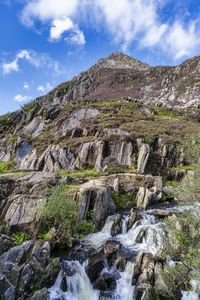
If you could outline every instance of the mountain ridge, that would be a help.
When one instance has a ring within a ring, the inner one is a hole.
[[[124,97],[128,97],[129,101],[147,104],[161,105],[171,107],[187,107],[194,106],[198,107],[200,100],[200,67],[200,56],[196,56],[183,62],[177,66],[157,66],[153,67],[146,64],[119,52],[115,52],[110,54],[107,58],[103,58],[98,61],[86,71],[80,73],[69,81],[63,82],[46,95],[34,99],[41,104],[46,104],[77,103],[114,99],[119,99]]]

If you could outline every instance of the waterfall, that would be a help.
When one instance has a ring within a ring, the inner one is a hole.
[[[162,242],[162,233],[161,222],[158,222],[156,218],[152,215],[148,214],[143,214],[143,216],[142,220],[137,221],[128,232],[121,234],[116,237],[123,245],[136,251],[142,250],[146,252],[151,252],[152,254],[156,254],[161,246]],[[140,242],[137,242],[137,238],[139,237],[140,233],[142,233],[142,237]]]
[[[85,262],[82,266],[78,261],[71,261],[69,263],[71,267],[75,274],[72,276],[65,276],[66,280],[67,290],[66,292],[63,292],[60,287],[61,287],[61,283],[63,278],[63,273],[61,270],[60,272],[54,285],[54,286],[49,289],[50,293],[50,300],[56,299],[77,300],[98,300],[99,298],[99,291],[93,289],[92,285],[86,273],[85,268],[86,264]]]
[[[134,287],[132,284],[132,280],[134,268],[134,260],[130,258],[126,261],[124,272],[117,270],[115,264],[111,267],[107,266],[100,272],[103,276],[103,272],[111,274],[112,273],[117,272],[118,276],[116,279],[116,286],[114,290],[110,290],[106,293],[94,289],[86,272],[87,261],[81,265],[78,261],[72,261],[68,262],[74,272],[72,276],[66,276],[67,291],[63,292],[61,289],[61,283],[63,279],[63,271],[60,272],[54,286],[49,289],[51,300],[134,300]],[[115,217],[115,215],[108,217],[102,230],[96,233],[90,234],[84,239],[87,246],[96,249],[97,252],[101,251],[103,244],[108,240],[119,241],[124,249],[130,253],[136,253],[140,250],[154,254],[156,254],[161,245],[162,223],[158,219],[153,216],[151,211],[141,212],[141,219],[138,221],[127,231],[128,215],[122,215],[122,233],[115,236],[111,236],[111,230]]]
[[[86,238],[85,240],[88,245],[92,246],[97,249],[102,246],[102,245],[104,242],[112,237],[111,234],[111,230],[115,217],[116,216],[109,216],[106,221],[104,226],[101,231],[97,232],[98,233],[89,234]]]
[[[116,299],[123,300],[132,300],[134,296],[134,288],[132,285],[132,280],[134,268],[134,263],[132,262],[127,262],[124,272],[122,272],[120,273],[121,277],[117,282],[117,286],[115,294]]]

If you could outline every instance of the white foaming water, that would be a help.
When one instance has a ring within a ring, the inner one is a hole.
[[[90,234],[87,236],[85,240],[88,245],[92,246],[97,249],[102,246],[103,243],[107,240],[111,238],[111,230],[114,220],[115,216],[109,216],[106,221],[104,226],[101,231],[96,233]]]
[[[182,291],[182,296],[181,300],[199,300],[200,298],[200,282],[196,280],[191,280],[191,282],[190,283],[193,289],[193,291]]]
[[[132,280],[134,268],[134,263],[132,262],[127,262],[126,267],[124,271],[120,273],[121,277],[117,282],[117,286],[115,294],[116,299],[123,300],[127,300],[134,299],[134,286],[132,286]]]
[[[62,270],[59,274],[55,284],[49,291],[51,300],[104,300],[134,300],[134,287],[132,284],[132,279],[134,267],[134,262],[127,261],[125,271],[117,273],[121,276],[116,282],[116,289],[113,291],[111,296],[100,296],[100,291],[94,290],[85,270],[86,270],[87,262],[86,262],[81,265],[78,261],[68,262],[76,273],[72,276],[66,276],[67,284],[67,292],[63,292],[60,288],[63,275],[62,274]],[[85,240],[88,245],[98,249],[108,240],[112,238],[121,242],[123,246],[131,250],[137,251],[141,250],[145,251],[149,251],[155,254],[159,250],[161,243],[161,233],[160,222],[157,222],[156,218],[148,212],[142,213],[142,219],[136,222],[131,229],[127,233],[128,216],[123,216],[122,221],[122,233],[114,237],[111,236],[111,229],[116,215],[108,217],[104,226],[100,232],[88,235]],[[141,230],[145,230],[143,236],[137,243],[137,237]],[[106,272],[111,272],[111,269],[106,269]]]
[[[122,234],[125,234],[127,231],[127,225],[129,217],[128,215],[122,218]]]
[[[155,217],[153,215],[147,214],[143,214],[143,219],[140,220],[135,223],[129,231],[125,234],[121,234],[115,237],[123,244],[123,245],[132,249],[133,250],[137,251],[141,250],[151,252],[152,254],[156,254],[161,246],[162,244],[162,238],[161,234],[162,234],[161,222],[157,222]],[[142,236],[142,241],[138,242],[137,241],[138,235],[140,234],[141,230],[144,231],[143,238]]]
[[[98,300],[99,298],[99,291],[93,289],[92,285],[86,273],[85,268],[86,264],[85,262],[82,266],[78,261],[72,261],[68,263],[70,264],[72,269],[76,273],[72,276],[66,276],[67,288],[67,292],[63,292],[60,288],[62,279],[63,278],[62,271],[60,271],[60,272],[54,285],[54,286],[49,289],[50,293],[50,300],[56,299],[69,300]]]

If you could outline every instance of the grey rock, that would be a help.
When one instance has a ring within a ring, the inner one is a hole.
[[[15,239],[14,239],[10,237],[5,235],[1,235],[0,238],[0,255],[1,255],[5,252],[7,252],[10,248],[14,246]]]
[[[0,273],[0,299],[5,300],[14,300],[15,298],[15,289],[13,285],[12,287],[12,285],[4,275]]]
[[[101,272],[106,266],[106,262],[105,258],[106,258],[104,254],[96,254],[91,256],[90,257],[88,263],[87,269],[87,273],[91,281],[92,282],[93,282],[97,279]]]
[[[107,256],[109,256],[117,252],[122,246],[120,242],[116,241],[107,241],[104,245],[103,247],[104,253]]]
[[[19,146],[15,157],[15,162],[18,163],[31,151],[32,151],[32,146],[25,141],[25,142],[22,143],[20,147]]]
[[[114,222],[111,229],[111,235],[113,235],[113,236],[121,233],[122,231],[122,218],[120,214],[118,212],[115,217]]]
[[[50,300],[50,296],[48,291],[47,288],[44,288],[40,290],[35,292],[34,295],[29,299],[32,300]]]
[[[110,187],[103,184],[100,181],[96,180],[92,180],[83,185],[83,186],[80,190],[76,195],[76,199],[79,201],[80,205],[79,213],[78,218],[78,222],[80,222],[86,219],[88,211],[90,204],[93,204],[93,214],[92,219],[93,223],[97,229],[101,229],[103,226],[107,217],[115,212],[115,205],[112,199]]]
[[[162,179],[160,176],[156,176],[154,181],[154,185],[153,187],[148,189],[149,188],[140,187],[136,197],[137,206],[138,208],[147,209],[151,204],[155,202],[156,203],[160,201],[162,197]]]
[[[9,263],[8,262],[14,265],[15,264],[19,264],[30,249],[31,245],[32,245],[32,241],[26,241],[28,242],[24,242],[22,245],[11,248],[11,249],[0,256],[0,267],[1,271],[3,271],[5,266],[5,263]]]
[[[150,152],[150,148],[148,144],[142,144],[139,149],[138,160],[137,164],[137,168],[139,173],[144,173],[146,165],[147,165],[148,160]]]
[[[117,195],[119,192],[119,178],[117,178],[114,180],[113,187],[114,191]]]

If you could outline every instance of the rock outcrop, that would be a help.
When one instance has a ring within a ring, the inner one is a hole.
[[[156,179],[154,182],[154,186],[150,188],[148,188],[140,187],[138,192],[136,200],[138,209],[139,208],[146,209],[148,208],[150,204],[155,203],[157,203],[162,197],[162,191],[163,187],[162,182],[162,178],[160,177],[156,177]]]
[[[107,217],[115,212],[115,205],[111,196],[111,192],[110,187],[105,185],[98,181],[93,181],[92,179],[92,181],[85,184],[75,196],[76,201],[79,201],[80,205],[79,207],[79,211],[78,222],[80,222],[86,219],[88,214],[88,211],[91,210],[93,211],[92,219],[93,223],[98,230],[100,230],[103,226]]]
[[[58,258],[50,259],[50,246],[48,242],[44,243],[44,245],[40,246],[39,242],[34,244],[34,241],[27,241],[21,245],[12,248],[0,256],[0,299],[20,299],[21,296],[23,300],[29,298],[27,297],[37,289],[45,287],[42,291],[35,293],[32,299],[49,299],[47,288],[53,285],[55,281],[61,266],[60,262]]]

